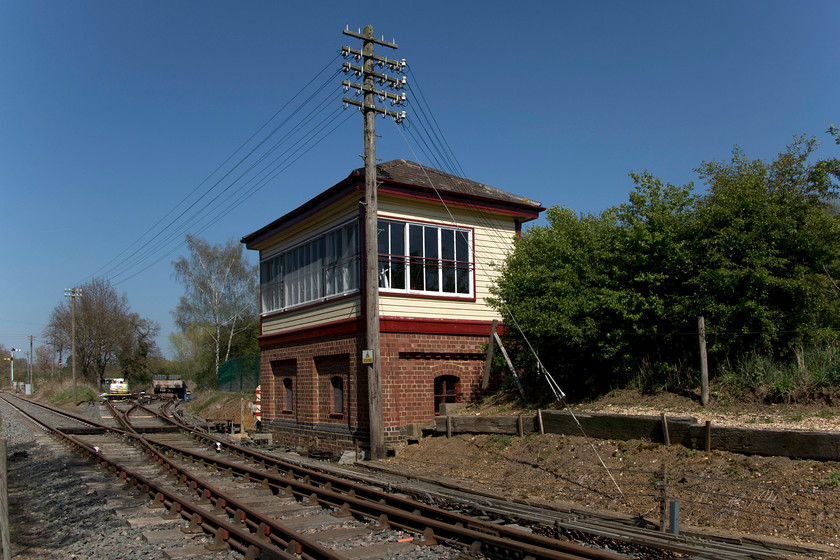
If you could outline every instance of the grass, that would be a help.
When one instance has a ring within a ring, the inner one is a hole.
[[[840,472],[836,471],[832,471],[828,476],[822,479],[817,485],[818,487],[823,488],[836,488],[840,483]]]
[[[76,394],[78,402],[84,402],[97,401],[101,400],[99,393],[93,390],[93,388],[86,385],[77,386]],[[72,387],[61,390],[52,397],[53,404],[60,406],[69,404],[74,405],[79,403],[73,403],[73,391]]]

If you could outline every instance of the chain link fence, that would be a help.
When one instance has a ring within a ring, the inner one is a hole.
[[[222,391],[239,392],[253,392],[259,384],[260,358],[260,354],[251,354],[230,359],[224,363],[219,367],[218,382],[218,389]]]

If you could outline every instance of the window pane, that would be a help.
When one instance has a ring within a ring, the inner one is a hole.
[[[378,253],[378,275],[380,288],[388,290],[406,290],[442,294],[472,294],[473,274],[470,231],[454,228],[384,220],[379,220],[377,237]]]
[[[293,395],[292,380],[288,378],[283,380],[284,390],[284,403],[283,410],[289,411],[293,410]]]
[[[418,225],[409,225],[409,232],[410,278],[410,290],[424,290],[423,257],[423,227]]]
[[[424,227],[425,271],[425,291],[439,291],[439,268],[438,264],[439,246],[439,229],[432,227]]]
[[[377,229],[377,241],[379,258],[378,265],[378,281],[379,287],[388,289],[392,287],[391,279],[390,254],[391,253],[389,244],[391,224],[379,219]]]
[[[406,268],[404,255],[406,255],[405,240],[405,224],[401,223],[390,223],[390,246],[391,260],[390,264],[391,268],[391,288],[403,290],[406,288],[405,269]]]
[[[331,379],[332,389],[332,413],[337,414],[343,414],[343,380],[337,376]]]
[[[441,229],[442,286],[441,291],[448,293],[456,293],[456,274],[454,266],[455,256],[455,238],[454,240],[455,231],[448,229]]]
[[[469,234],[465,231],[460,230],[455,232],[455,258],[459,262],[456,270],[457,282],[457,293],[463,294],[467,294],[471,293],[471,267],[472,257],[469,250]]]

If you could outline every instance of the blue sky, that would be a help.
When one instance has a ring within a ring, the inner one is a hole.
[[[429,2],[417,3],[153,1],[55,1],[0,2],[0,191],[2,195],[0,293],[0,345],[28,348],[27,335],[41,336],[53,308],[63,300],[63,292],[103,270],[194,190],[202,193],[202,181],[337,55],[341,45],[360,46],[340,31],[372,24],[376,34],[399,43],[399,50],[379,53],[406,60],[454,155],[469,178],[540,201],[592,214],[626,201],[633,185],[627,173],[648,170],[668,183],[683,184],[697,179],[693,170],[704,160],[725,160],[737,143],[749,157],[771,159],[797,134],[816,135],[823,143],[817,156],[836,157],[838,150],[824,132],[831,122],[840,124],[840,60],[836,48],[840,6],[837,1],[639,2]],[[362,165],[362,121],[358,112],[252,196],[201,228],[199,235],[214,243],[241,238],[307,200]],[[173,327],[171,313],[184,289],[174,281],[171,262],[184,252],[177,242],[152,255],[144,265],[115,279],[116,290],[126,294],[133,311],[160,323],[162,350]],[[378,159],[406,158],[432,165],[389,121],[378,119]]]

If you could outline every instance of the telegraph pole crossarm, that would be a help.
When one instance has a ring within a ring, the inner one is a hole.
[[[378,210],[375,141],[375,115],[380,114],[392,117],[399,123],[405,118],[405,112],[394,112],[376,105],[377,96],[381,101],[390,100],[393,105],[402,105],[405,101],[405,94],[395,94],[374,88],[375,82],[397,91],[405,86],[405,78],[399,79],[375,71],[375,66],[386,67],[391,71],[404,72],[405,60],[398,61],[379,56],[374,53],[374,46],[379,45],[396,49],[395,43],[374,38],[372,26],[366,26],[363,33],[355,33],[345,29],[343,34],[363,40],[363,50],[342,47],[342,55],[346,58],[350,56],[363,63],[361,67],[344,61],[342,68],[345,73],[352,73],[363,80],[361,84],[348,81],[342,82],[345,90],[355,89],[358,95],[363,95],[363,101],[343,97],[344,105],[353,105],[360,108],[364,115],[365,194],[364,206],[363,295],[366,333],[365,350],[370,352],[372,360],[368,365],[368,400],[371,459],[382,459],[385,455],[385,432],[382,397],[378,271]]]

